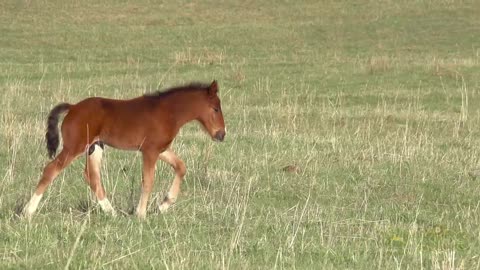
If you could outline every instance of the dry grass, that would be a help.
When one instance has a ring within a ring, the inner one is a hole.
[[[374,74],[386,72],[391,70],[392,68],[392,60],[387,56],[371,56],[366,66],[367,72],[370,74]]]
[[[33,2],[0,3],[2,32],[0,56],[0,230],[0,268],[66,268],[266,269],[474,269],[479,267],[478,186],[480,119],[478,40],[472,33],[478,24],[478,4],[469,2],[363,2],[357,5],[326,0],[321,3],[217,3],[153,3],[142,2],[116,3]],[[16,216],[33,189],[47,159],[43,140],[45,120],[49,110],[60,101],[75,102],[92,95],[126,99],[156,89],[192,81],[218,80],[228,131],[225,143],[213,144],[196,125],[187,125],[175,140],[174,149],[187,165],[187,174],[178,203],[164,216],[154,209],[174,177],[170,168],[159,162],[148,220],[141,222],[131,215],[138,199],[141,174],[140,154],[107,148],[101,173],[109,197],[120,216],[115,219],[102,214],[82,178],[83,163],[80,159],[61,174],[44,196],[38,213],[30,223]]]
[[[175,64],[180,65],[196,65],[202,67],[209,65],[221,65],[225,62],[226,58],[226,53],[223,51],[213,51],[206,48],[200,51],[196,51],[191,48],[187,48],[186,50],[179,52],[175,52]]]

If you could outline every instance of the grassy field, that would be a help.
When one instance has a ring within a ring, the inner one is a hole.
[[[1,1],[0,11],[0,268],[84,269],[480,269],[480,2],[476,1],[237,1],[40,1]],[[208,82],[217,78],[228,131],[225,143],[213,143],[196,124],[188,124],[177,137],[173,148],[185,162],[188,171],[178,203],[165,215],[155,209],[174,176],[170,168],[159,162],[155,187],[146,222],[130,214],[138,202],[141,174],[140,154],[107,148],[102,171],[103,181],[114,207],[125,215],[113,218],[101,212],[82,177],[84,162],[81,158],[63,172],[46,192],[36,216],[30,223],[16,215],[28,200],[48,159],[44,140],[47,112],[59,102],[77,102],[89,96],[129,98],[159,89],[194,81]]]

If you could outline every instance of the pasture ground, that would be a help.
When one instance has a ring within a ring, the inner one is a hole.
[[[480,107],[480,2],[447,0],[429,1],[223,1],[106,1],[1,1],[0,12],[0,268],[149,269],[478,269],[480,265]],[[138,200],[141,175],[139,153],[107,149],[102,170],[103,181],[114,207],[125,214],[114,219],[101,213],[82,177],[83,159],[79,159],[63,173],[46,192],[36,216],[30,223],[15,215],[29,198],[47,160],[44,139],[46,116],[53,106],[61,101],[76,102],[91,95],[127,99],[155,90],[192,81],[209,81],[218,79],[228,131],[225,143],[214,144],[195,123],[184,127],[173,147],[189,168],[179,201],[171,211],[163,215],[156,210],[156,204],[167,189],[173,176],[171,169],[159,162],[154,193],[145,223],[130,215]]]

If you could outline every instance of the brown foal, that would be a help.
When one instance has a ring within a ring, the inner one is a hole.
[[[41,178],[32,197],[24,209],[24,215],[30,218],[36,210],[45,190],[64,168],[84,152],[87,157],[84,176],[92,191],[96,196],[101,207],[105,211],[115,216],[115,211],[106,197],[100,177],[100,168],[104,144],[115,148],[127,150],[138,150],[142,153],[143,163],[143,174],[141,194],[136,211],[137,216],[142,219],[146,217],[147,203],[153,187],[155,169],[157,160],[161,159],[172,166],[175,172],[175,177],[167,194],[160,206],[162,212],[166,211],[177,199],[181,183],[186,171],[184,163],[169,147],[182,126],[193,120],[197,120],[214,140],[222,142],[226,134],[224,120],[218,95],[218,83],[214,81],[210,84],[191,84],[149,94],[129,100],[118,100],[95,97],[86,99],[74,105],[63,103],[53,108],[49,115],[46,137],[49,156],[54,159],[46,165]],[[63,150],[55,157],[56,151],[59,145],[59,132],[58,128],[59,116],[66,112],[61,128],[63,143]]]

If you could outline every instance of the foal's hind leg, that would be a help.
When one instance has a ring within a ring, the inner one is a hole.
[[[177,157],[171,149],[167,149],[166,151],[162,152],[159,156],[159,158],[172,166],[175,171],[175,177],[173,181],[169,191],[161,204],[159,208],[162,213],[167,211],[170,205],[174,204],[178,196],[183,178],[186,172],[186,169],[183,161]]]
[[[104,212],[109,213],[115,217],[116,213],[112,206],[110,202],[106,197],[104,188],[102,185],[100,176],[102,153],[103,155],[103,144],[96,142],[90,146],[87,155],[87,159],[85,167],[84,176],[92,191],[95,195],[101,207]]]
[[[41,178],[32,197],[23,210],[23,214],[28,218],[32,216],[36,210],[41,199],[46,189],[49,185],[58,175],[62,170],[70,164],[79,153],[70,153],[64,148],[61,153],[52,161],[46,165]]]

